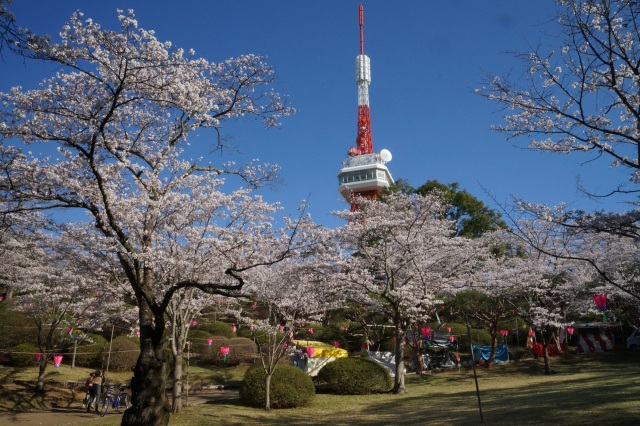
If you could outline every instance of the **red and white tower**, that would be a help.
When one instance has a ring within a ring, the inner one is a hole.
[[[352,201],[354,195],[373,197],[378,196],[382,190],[393,183],[393,179],[385,164],[392,159],[391,153],[384,148],[380,153],[374,153],[373,148],[370,117],[369,96],[368,89],[371,81],[370,58],[364,53],[363,8],[361,3],[359,7],[360,53],[356,59],[356,81],[358,89],[358,106],[356,146],[349,149],[347,158],[343,161],[341,170],[338,175],[339,183],[339,191],[347,201],[351,203],[353,210],[355,207]]]

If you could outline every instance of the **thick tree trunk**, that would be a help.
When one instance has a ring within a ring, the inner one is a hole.
[[[174,366],[173,381],[172,404],[172,413],[179,413],[181,410],[181,400],[183,383],[182,378],[182,366],[183,356],[181,351],[180,353],[174,356]]]
[[[144,298],[138,299],[140,310],[140,340],[141,352],[135,367],[133,378],[131,382],[132,396],[132,406],[124,412],[121,425],[159,426],[168,424],[171,407],[166,398],[166,390],[168,370],[168,363],[164,351],[166,347],[166,341],[164,335],[164,314],[153,315]]]

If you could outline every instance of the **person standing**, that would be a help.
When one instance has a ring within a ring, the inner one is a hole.
[[[94,396],[94,399],[93,399],[95,407],[95,412],[98,413],[99,411],[99,404],[101,393],[102,386],[104,378],[100,370],[95,370],[94,377],[92,383],[92,388]],[[89,406],[88,411],[92,408]]]
[[[85,383],[86,396],[85,397],[83,401],[83,406],[88,410],[86,411],[90,411],[90,406],[92,405],[93,401],[93,389],[92,385],[94,377],[94,372],[91,372],[88,378]]]

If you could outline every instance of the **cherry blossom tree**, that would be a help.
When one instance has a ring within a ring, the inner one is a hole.
[[[478,256],[477,246],[473,240],[455,236],[455,222],[445,218],[448,205],[437,195],[405,195],[396,193],[386,196],[383,202],[373,199],[358,199],[359,209],[354,212],[338,212],[338,216],[343,218],[349,223],[335,232],[344,251],[342,260],[336,266],[339,272],[336,279],[343,284],[343,289],[348,299],[364,304],[368,309],[384,313],[394,326],[396,345],[395,357],[396,365],[394,393],[405,393],[404,372],[404,346],[408,328],[415,322],[427,320],[437,296],[461,286],[472,272]]]
[[[29,46],[38,55],[61,64],[56,75],[41,82],[39,90],[14,89],[1,95],[0,132],[4,144],[0,147],[0,194],[11,203],[11,211],[59,211],[80,210],[86,213],[84,241],[93,241],[93,252],[118,266],[139,309],[141,353],[134,370],[132,407],[125,412],[123,424],[167,424],[170,409],[164,402],[167,367],[163,351],[166,346],[166,312],[175,292],[192,287],[211,293],[227,294],[242,288],[248,269],[285,258],[292,250],[290,235],[266,251],[260,241],[272,240],[271,215],[276,209],[251,193],[251,189],[274,181],[276,166],[251,165],[239,168],[232,164],[217,166],[194,156],[189,147],[190,136],[197,131],[211,130],[215,136],[227,118],[253,115],[269,127],[276,126],[280,118],[293,112],[279,95],[268,88],[274,80],[274,72],[259,55],[245,55],[219,63],[207,62],[157,39],[153,32],[139,28],[133,12],[119,12],[120,31],[109,31],[77,11],[60,32],[61,43],[43,41]],[[169,247],[176,242],[199,254],[190,273],[183,273],[178,281],[159,275],[160,266],[174,263]],[[222,192],[225,176],[241,181],[246,188]],[[52,156],[35,155],[21,147],[39,144]]]
[[[257,316],[252,312],[237,312],[238,322],[253,325],[253,335],[265,374],[265,409],[270,411],[270,397],[271,379],[281,359],[291,352],[294,333],[296,328],[303,327],[311,321],[321,321],[327,312],[341,307],[344,301],[342,296],[331,283],[334,275],[327,272],[331,260],[336,257],[337,247],[331,237],[332,232],[314,223],[308,215],[303,215],[299,221],[288,221],[289,225],[297,227],[297,238],[303,240],[306,249],[277,264],[257,268],[252,271],[253,277],[243,290],[245,296],[261,306],[262,316]]]
[[[50,361],[63,352],[63,347],[76,326],[81,323],[87,329],[98,327],[98,323],[104,316],[101,311],[93,307],[112,308],[116,301],[103,302],[98,289],[102,277],[87,270],[82,258],[67,251],[60,238],[40,232],[13,227],[3,231],[0,239],[4,264],[2,278],[3,284],[11,288],[13,293],[12,308],[24,312],[35,328],[38,350],[36,358],[39,367],[37,383],[37,390],[43,392],[46,369]]]
[[[518,54],[527,70],[525,80],[516,82],[505,77],[490,77],[478,93],[504,107],[509,113],[495,129],[513,138],[524,137],[529,139],[528,148],[542,151],[582,155],[586,162],[608,159],[610,168],[628,172],[628,181],[599,194],[581,187],[589,196],[604,197],[616,195],[628,196],[627,202],[633,207],[630,211],[618,213],[572,211],[563,206],[551,208],[523,202],[519,205],[532,217],[541,221],[543,229],[552,228],[565,248],[553,252],[566,258],[580,259],[591,265],[603,281],[637,299],[637,290],[629,287],[633,284],[608,268],[596,249],[591,256],[587,250],[576,252],[569,249],[571,238],[582,247],[587,240],[592,247],[597,247],[596,241],[629,239],[628,246],[636,243],[639,232],[637,189],[640,173],[640,99],[637,88],[640,77],[640,47],[638,42],[640,19],[640,10],[636,2],[623,0],[557,0],[559,26],[558,49],[547,51],[540,47],[533,52]]]

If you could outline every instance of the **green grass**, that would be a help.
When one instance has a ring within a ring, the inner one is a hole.
[[[479,384],[485,425],[543,425],[554,424],[573,425],[596,424],[619,425],[636,424],[640,418],[640,405],[637,400],[640,393],[640,353],[619,352],[615,353],[580,355],[552,359],[552,367],[555,374],[544,376],[542,360],[531,360],[498,365],[490,369],[478,368]],[[183,414],[172,416],[170,424],[175,426],[215,424],[220,425],[384,425],[398,424],[409,425],[479,425],[480,418],[472,370],[464,370],[407,377],[408,393],[401,395],[340,396],[319,394],[310,406],[298,409],[265,411],[240,405],[238,401],[220,401],[186,408]],[[118,419],[110,419],[109,423],[94,423],[99,425],[118,424]]]
[[[617,351],[609,353],[568,356],[552,359],[552,368],[555,374],[545,376],[542,360],[531,360],[499,364],[490,369],[478,368],[479,384],[485,425],[547,425],[552,424],[573,425],[596,424],[619,425],[637,424],[640,417],[638,398],[640,394],[640,352]],[[423,377],[413,375],[407,376],[407,393],[402,395],[387,394],[363,396],[340,396],[319,394],[309,406],[296,409],[266,411],[243,406],[235,399],[214,401],[210,403],[185,407],[183,413],[171,417],[170,426],[199,425],[353,425],[480,425],[480,418],[472,369],[457,370],[427,374]],[[121,417],[116,414],[92,421],[92,426],[118,425]]]

